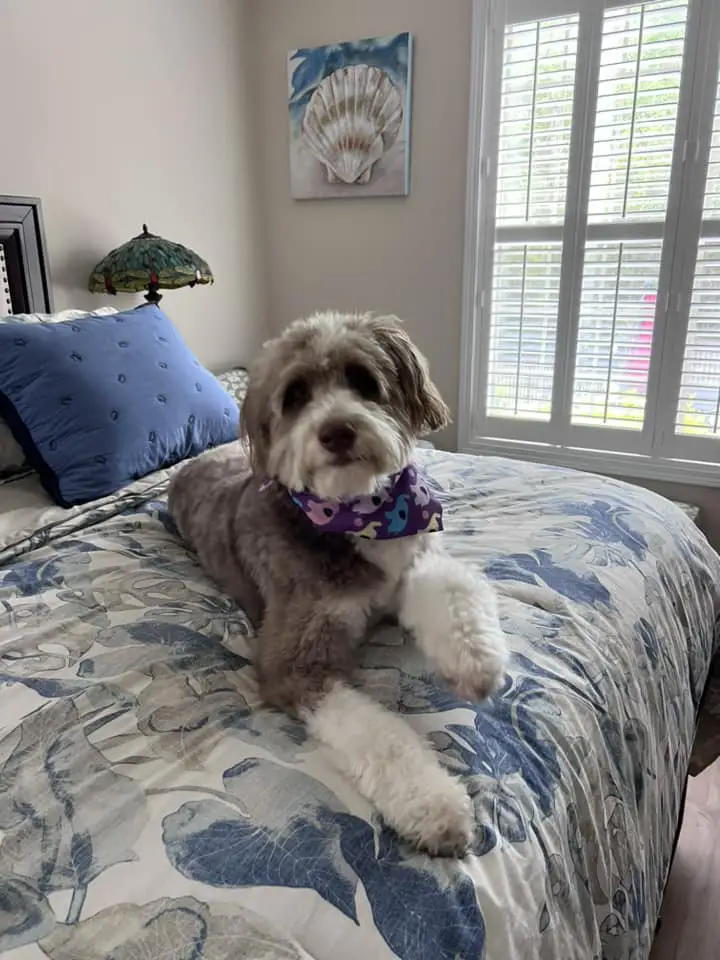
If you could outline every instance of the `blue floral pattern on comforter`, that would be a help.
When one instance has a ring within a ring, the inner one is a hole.
[[[397,629],[381,630],[364,650],[359,682],[423,733],[474,798],[477,827],[473,853],[461,862],[429,858],[403,844],[339,775],[300,724],[260,707],[251,661],[251,629],[244,615],[207,579],[179,540],[164,505],[168,473],[156,475],[107,500],[47,525],[0,554],[0,678],[3,684],[0,747],[0,951],[20,960],[167,960],[265,958],[448,960],[644,958],[648,955],[671,853],[700,697],[715,647],[720,561],[682,511],[655,495],[614,481],[550,467],[422,450],[421,462],[443,491],[448,548],[494,580],[513,657],[502,691],[481,706],[461,701],[427,676],[410,640]]]

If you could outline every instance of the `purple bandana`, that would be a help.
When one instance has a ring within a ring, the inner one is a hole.
[[[350,534],[371,539],[392,539],[443,530],[442,506],[428,481],[412,464],[403,470],[386,478],[373,494],[344,501],[324,500],[310,493],[289,491],[291,498],[305,513],[314,524],[328,532]]]

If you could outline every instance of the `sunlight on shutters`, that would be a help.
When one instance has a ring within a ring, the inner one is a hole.
[[[601,59],[588,214],[590,223],[618,221],[622,219],[645,220],[665,220],[679,95],[687,10],[687,1],[663,0],[610,10],[604,15]]]
[[[639,430],[643,424],[661,250],[661,241],[616,243],[588,243],[586,247],[580,310],[580,320],[572,408],[572,423]]]
[[[565,209],[578,29],[578,16],[512,25],[506,28],[503,69],[498,160],[496,226],[527,223],[562,223]]]
[[[495,250],[490,341],[490,361],[488,377],[488,414],[492,416],[547,420],[550,416],[562,246],[558,244],[497,244]]]
[[[651,232],[666,216],[678,106],[687,10],[687,0],[652,0],[606,11],[604,17],[588,211],[588,230],[582,284],[571,415],[572,424],[640,431],[644,423],[662,245],[662,239],[624,240],[623,228],[630,221],[640,230],[644,221]],[[602,242],[593,239],[593,226],[602,223],[606,232],[616,223],[618,235]]]
[[[505,31],[497,179],[496,228],[563,224],[565,211],[579,17],[573,16],[508,25]],[[547,420],[550,416],[559,291],[561,249],[559,243],[499,242],[495,245],[491,309],[487,401],[487,415]]]
[[[720,436],[720,237],[706,237],[700,241],[692,291],[688,330],[684,356],[675,429],[678,434],[702,436]],[[704,221],[720,219],[720,78],[717,88],[711,147],[703,210]]]

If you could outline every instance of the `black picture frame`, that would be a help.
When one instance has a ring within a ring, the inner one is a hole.
[[[47,259],[41,200],[36,198],[0,196],[0,242],[4,251],[9,289],[9,295],[13,313],[53,313],[53,298]]]

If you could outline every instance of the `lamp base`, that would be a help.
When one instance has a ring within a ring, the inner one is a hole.
[[[150,284],[148,288],[148,292],[145,296],[145,299],[147,302],[156,304],[160,302],[162,298],[162,294],[158,293],[158,287],[154,284]]]

